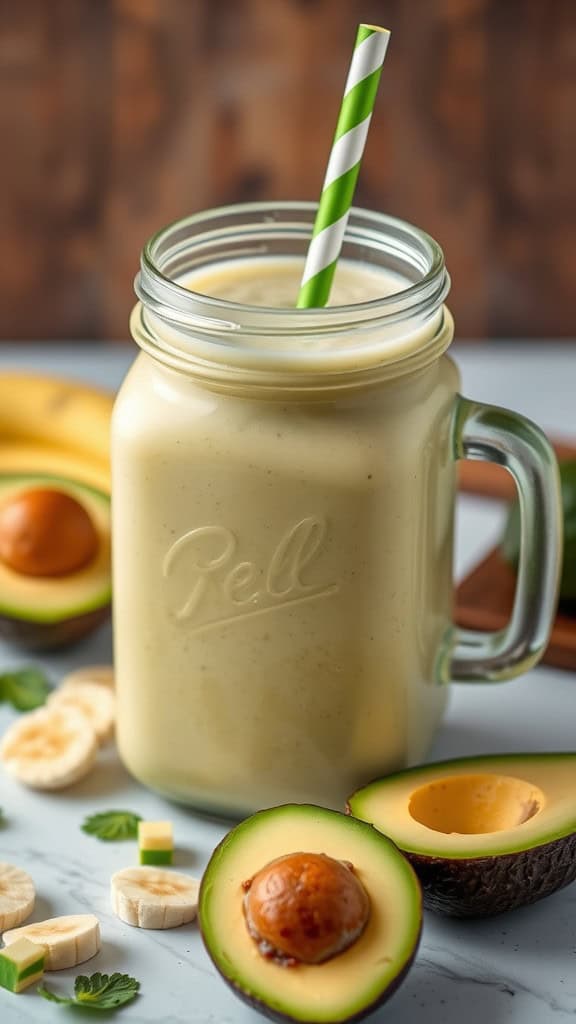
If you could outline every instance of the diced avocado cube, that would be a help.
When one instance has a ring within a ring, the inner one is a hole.
[[[172,864],[174,847],[172,822],[166,821],[156,822],[140,821],[138,827],[140,858],[140,863],[146,865],[161,865]]]
[[[171,865],[173,862],[173,850],[144,850],[140,849],[140,864],[145,865]]]
[[[45,948],[23,937],[0,951],[0,986],[14,993],[20,993],[43,977],[45,965]]]

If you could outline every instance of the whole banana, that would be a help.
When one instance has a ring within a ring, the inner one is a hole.
[[[74,381],[34,374],[5,372],[0,374],[0,472],[43,472],[77,479],[105,490],[110,489],[109,451],[110,423],[113,401],[112,395]]]

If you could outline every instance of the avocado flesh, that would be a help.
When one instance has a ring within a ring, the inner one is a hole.
[[[89,486],[63,478],[41,474],[0,474],[0,505],[21,492],[36,487],[50,487],[69,494],[81,503],[89,513],[99,535],[99,548],[96,556],[84,569],[62,577],[32,577],[17,573],[0,561],[0,634],[32,650],[50,649],[74,641],[93,629],[108,617],[111,598],[110,544],[110,500],[108,495]]]
[[[355,793],[348,801],[349,813],[374,825],[393,840],[411,862],[423,886],[425,906],[440,913],[463,917],[489,916],[537,901],[576,879],[576,753],[546,753],[485,756],[442,762],[404,771],[372,783]],[[435,824],[435,828],[414,817],[415,813]]]
[[[203,878],[199,901],[199,920],[205,946],[220,974],[240,998],[274,1020],[306,1022],[313,1024],[359,1020],[383,1003],[399,985],[414,958],[421,930],[421,892],[413,871],[391,842],[368,825],[337,812],[310,805],[285,805],[256,813],[231,831],[213,854]],[[262,957],[248,932],[243,913],[243,883],[273,859],[295,852],[324,853],[334,858],[351,862],[371,901],[371,915],[364,932],[346,951],[321,964],[284,967]]]

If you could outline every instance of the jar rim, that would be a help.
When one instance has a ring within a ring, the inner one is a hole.
[[[226,377],[236,385],[296,389],[316,385],[320,388],[354,386],[371,378],[395,377],[434,360],[451,341],[451,321],[443,306],[451,283],[440,246],[426,232],[396,217],[352,207],[342,249],[343,259],[378,270],[391,271],[407,281],[408,287],[363,302],[308,309],[250,305],[197,292],[181,282],[200,269],[247,258],[304,257],[311,236],[317,207],[313,202],[284,201],[238,204],[195,213],[160,229],[145,245],[134,287],[139,300],[131,319],[133,337],[152,357],[217,387],[224,386]]]
[[[192,228],[199,245],[203,243],[202,227],[218,219],[240,218],[248,228],[248,218],[260,216],[263,224],[271,230],[282,227],[271,219],[279,213],[307,215],[311,227],[318,205],[311,201],[283,200],[233,204],[197,212],[176,220],[161,228],[150,237],[143,247],[140,271],[135,284],[137,295],[146,304],[155,291],[161,290],[164,305],[169,302],[182,314],[187,306],[190,313],[221,321],[223,313],[242,315],[249,312],[251,328],[264,325],[268,335],[275,319],[288,320],[290,332],[300,327],[311,329],[318,325],[322,330],[386,315],[386,310],[396,312],[400,303],[408,313],[436,292],[435,285],[444,284],[442,301],[450,287],[442,248],[431,235],[411,223],[383,213],[352,206],[344,240],[355,242],[353,232],[379,232],[387,237],[396,232],[398,238],[409,239],[419,247],[420,256],[427,257],[428,267],[418,280],[397,292],[361,302],[318,308],[282,308],[244,303],[196,292],[165,273],[161,264],[161,258],[170,255],[168,241],[175,234]]]

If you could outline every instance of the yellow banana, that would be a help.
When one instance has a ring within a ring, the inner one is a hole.
[[[1,373],[0,378],[0,472],[45,472],[75,478],[107,490],[110,486],[109,463],[110,420],[113,402],[111,395],[78,382],[24,373]]]
[[[44,473],[72,479],[95,487],[105,492],[110,492],[110,472],[108,461],[103,459],[97,460],[70,449],[28,442],[4,442],[0,436],[0,473]]]
[[[0,435],[6,438],[36,440],[49,444],[74,449],[100,459],[106,459],[109,451],[109,433],[112,396],[77,382],[38,375],[10,373],[0,374]]]

